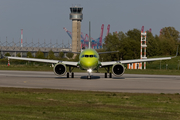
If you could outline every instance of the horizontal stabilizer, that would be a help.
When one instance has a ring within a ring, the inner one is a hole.
[[[69,53],[80,54],[80,52],[76,52],[66,51],[61,51],[64,53]]]
[[[98,54],[102,54],[111,53],[115,53],[120,51],[108,51],[106,52],[98,52]]]

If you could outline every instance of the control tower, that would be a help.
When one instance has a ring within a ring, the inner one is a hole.
[[[83,8],[82,7],[78,7],[77,6],[73,7],[70,7],[70,12],[71,10],[70,17],[71,21],[72,19],[72,52],[78,52],[80,51],[81,41],[80,42],[81,38],[81,22],[83,18],[83,16],[82,12]]]

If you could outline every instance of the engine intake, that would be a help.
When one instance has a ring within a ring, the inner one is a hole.
[[[66,74],[66,66],[63,64],[61,63],[59,63],[55,65],[53,71],[54,69],[54,73],[59,76],[64,76],[62,75]]]
[[[119,63],[115,64],[114,64],[112,68],[112,71],[113,75],[118,76],[120,76],[124,74],[125,69],[123,65]]]

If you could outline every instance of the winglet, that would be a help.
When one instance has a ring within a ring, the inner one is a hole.
[[[174,58],[178,56],[178,52],[179,44],[177,47],[176,56],[172,57],[173,58]]]

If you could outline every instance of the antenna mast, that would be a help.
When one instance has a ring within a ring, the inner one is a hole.
[[[89,20],[89,50],[91,47],[91,25]]]

